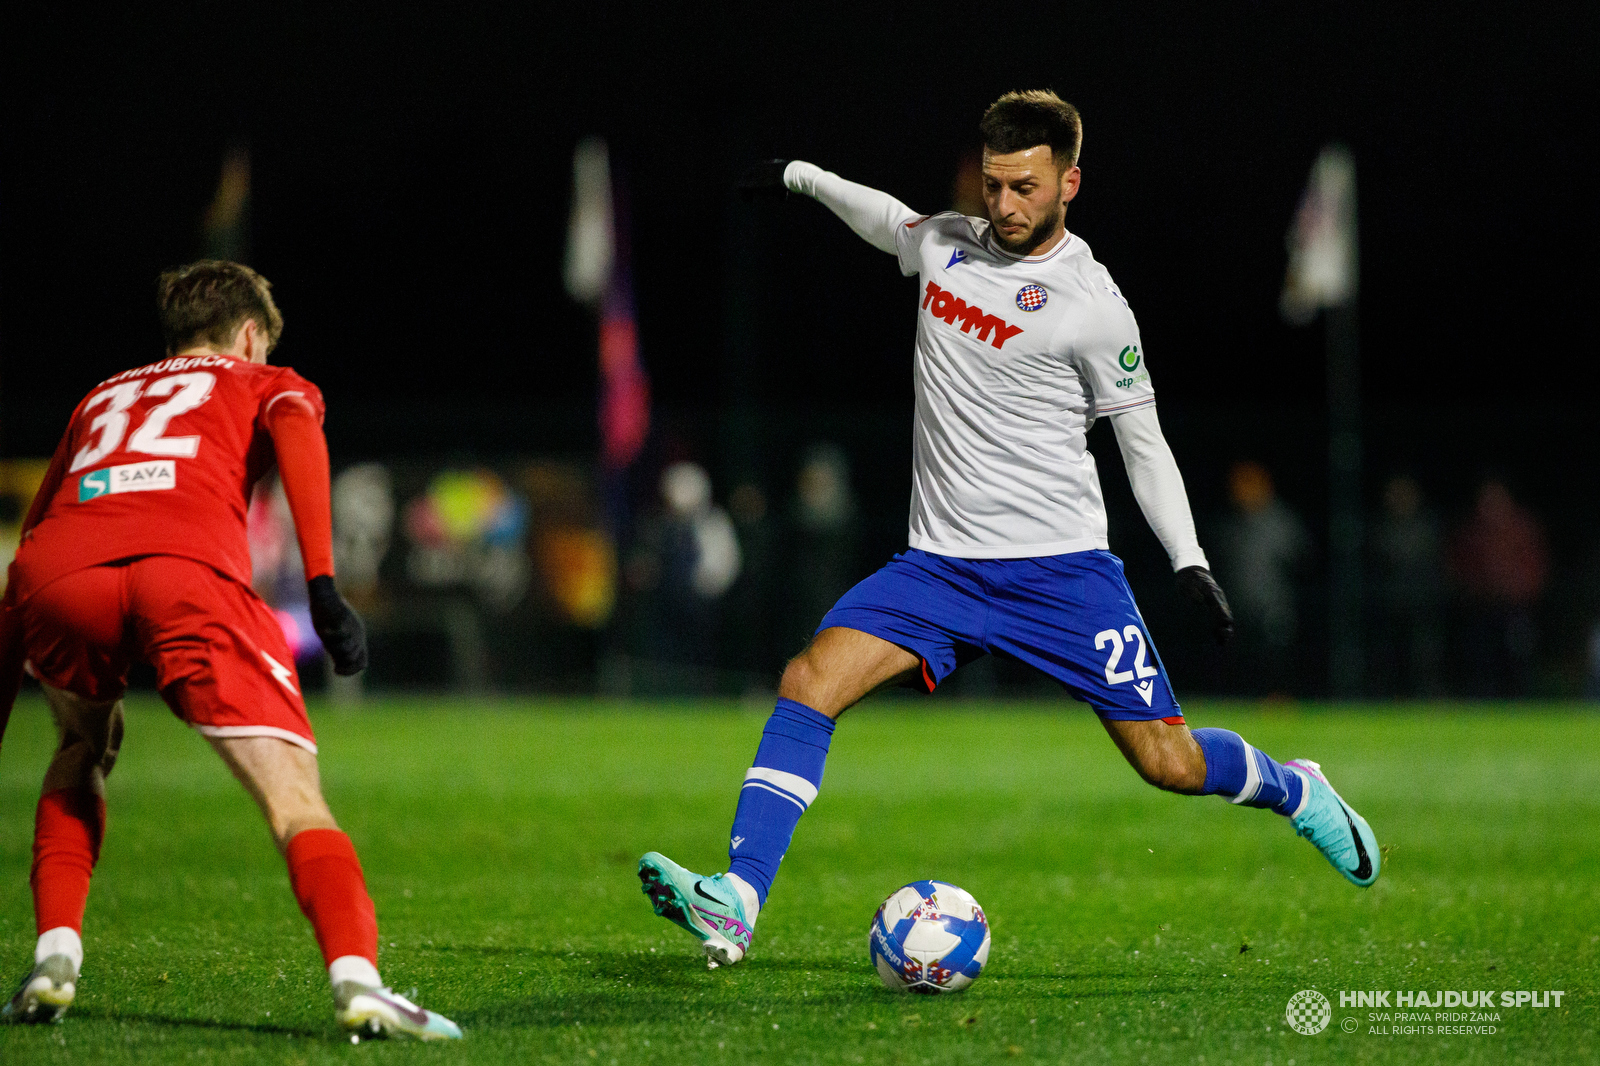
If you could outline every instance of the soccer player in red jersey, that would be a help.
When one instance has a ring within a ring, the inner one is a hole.
[[[276,460],[302,548],[314,625],[339,674],[358,673],[367,663],[365,628],[334,587],[328,461],[320,390],[291,369],[266,364],[284,324],[265,279],[239,263],[203,261],[161,275],[157,301],[169,352],[162,360],[112,376],[93,389],[74,412],[27,517],[0,616],[0,728],[13,702],[23,662],[42,685],[60,736],[37,809],[31,879],[39,937],[34,968],[0,1014],[6,1021],[54,1021],[73,1002],[83,955],[81,929],[91,876],[106,828],[105,779],[116,761],[123,730],[122,698],[132,660],[153,665],[161,694],[176,715],[203,734],[260,806],[289,869],[291,885],[329,966],[338,1021],[350,1030],[436,1039],[461,1036],[454,1023],[391,992],[378,977],[376,914],[351,840],[340,831],[321,793],[314,740],[286,639],[272,613],[253,592],[245,521],[252,486]]]

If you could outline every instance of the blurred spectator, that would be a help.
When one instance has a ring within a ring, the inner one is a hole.
[[[732,523],[726,511],[712,503],[710,478],[704,468],[693,462],[678,462],[662,473],[661,492],[670,522],[681,526],[688,535],[680,561],[683,565],[686,587],[699,599],[714,600],[723,595],[738,576],[742,561]]]
[[[1437,519],[1424,501],[1415,479],[1402,475],[1391,478],[1384,491],[1382,513],[1372,528],[1370,541],[1373,581],[1371,600],[1375,616],[1368,648],[1369,676],[1376,694],[1412,697],[1432,697],[1440,694],[1439,667],[1443,644],[1441,613],[1442,599],[1442,551]]]
[[[537,551],[542,576],[550,597],[563,620],[586,629],[600,629],[610,619],[616,600],[616,561],[614,545],[601,529],[565,526],[548,529],[539,536]]]
[[[600,630],[610,621],[616,605],[618,566],[615,543],[602,526],[600,503],[588,474],[571,463],[533,460],[522,469],[519,481],[530,503],[532,538],[539,573],[543,608],[563,622],[588,630]]]
[[[1259,462],[1247,461],[1232,466],[1229,483],[1232,512],[1219,530],[1217,571],[1236,615],[1238,653],[1246,675],[1239,681],[1242,690],[1256,694],[1286,693],[1299,688],[1293,675],[1294,650],[1299,626],[1296,578],[1311,548],[1303,521],[1277,498],[1270,474]]]
[[[8,568],[19,546],[21,525],[41,484],[48,466],[48,459],[0,459],[0,593],[4,592],[8,579]]]
[[[0,493],[0,593],[3,593],[9,573],[9,566],[20,544],[20,531],[25,509],[15,496]]]
[[[1528,692],[1538,635],[1533,613],[1548,578],[1548,555],[1543,531],[1537,520],[1514,500],[1503,482],[1491,477],[1479,487],[1473,514],[1452,540],[1450,563],[1462,594],[1464,611],[1462,639],[1467,693],[1479,697],[1520,697]]]
[[[1586,649],[1586,667],[1583,692],[1585,698],[1592,701],[1600,701],[1600,622],[1590,628]]]
[[[262,479],[254,488],[247,517],[247,531],[252,563],[252,584],[258,594],[275,615],[297,662],[303,664],[320,657],[323,650],[311,624],[303,563],[289,506],[277,474],[273,473]]]
[[[746,673],[752,685],[767,686],[775,684],[784,651],[773,647],[774,620],[781,608],[774,601],[779,549],[766,493],[755,482],[747,481],[736,486],[729,496],[729,508],[744,561],[739,579],[730,591],[724,623],[724,644],[731,664]]]
[[[339,585],[342,592],[359,610],[370,605],[376,597],[381,565],[389,549],[395,519],[395,504],[392,477],[382,463],[363,463],[346,468],[332,482],[333,549]]]
[[[411,545],[406,564],[409,578],[423,588],[470,587],[482,605],[498,612],[509,611],[522,600],[530,580],[530,563],[524,548],[528,522],[526,502],[495,473],[486,469],[441,471],[431,479],[424,493],[409,501],[405,509],[405,531]]]
[[[786,647],[782,649],[785,659],[798,653],[805,645],[828,610],[862,575],[858,573],[859,529],[855,499],[850,484],[849,460],[842,448],[830,443],[816,443],[806,452],[797,477],[792,516],[794,545],[788,579],[789,587]]]
[[[712,503],[712,481],[702,466],[692,462],[676,462],[663,471],[659,487],[663,510],[644,527],[628,562],[627,575],[631,587],[643,595],[648,607],[641,613],[643,656],[654,661],[708,667],[718,664],[716,638],[719,602],[738,576],[743,562],[733,524],[726,511]]]

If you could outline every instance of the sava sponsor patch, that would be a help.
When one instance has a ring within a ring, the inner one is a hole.
[[[85,474],[79,480],[78,502],[85,502],[109,494],[170,489],[175,487],[175,460],[169,459],[113,466]]]

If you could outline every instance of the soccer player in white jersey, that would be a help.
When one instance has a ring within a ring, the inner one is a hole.
[[[1206,606],[1220,641],[1231,633],[1232,616],[1197,539],[1181,474],[1160,430],[1147,357],[1129,304],[1082,238],[1065,230],[1065,210],[1080,190],[1081,121],[1075,109],[1050,91],[1009,92],[989,107],[980,124],[987,220],[947,212],[925,217],[882,193],[800,161],[771,161],[752,170],[742,185],[749,194],[804,194],[826,205],[870,245],[897,258],[903,274],[918,276],[912,497],[908,549],[847,593],[823,619],[812,642],[783,672],[777,701],[739,795],[725,873],[703,878],[653,851],[642,858],[638,873],[656,912],[696,935],[713,965],[739,962],[800,816],[817,796],[837,716],[876,688],[910,676],[931,690],[959,666],[985,653],[1008,656],[1040,668],[1093,708],[1118,748],[1146,782],[1190,796],[1218,794],[1283,815],[1352,883],[1368,887],[1379,877],[1379,846],[1367,822],[1337,795],[1314,761],[1279,763],[1226,729],[1189,730],[1116,557],[1109,553],[1102,492],[1085,433],[1097,418],[1110,418],[1139,507],[1167,551],[1183,593]]]

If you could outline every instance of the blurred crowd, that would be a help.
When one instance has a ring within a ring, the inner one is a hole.
[[[733,692],[768,687],[835,600],[884,560],[879,544],[868,545],[847,451],[819,441],[799,451],[788,482],[777,493],[752,478],[719,487],[703,464],[681,457],[632,482],[626,506],[607,506],[605,475],[578,462],[543,460],[472,466],[362,463],[341,469],[333,484],[336,560],[341,587],[368,619],[375,650],[371,684],[476,690],[494,687],[608,691],[619,694]],[[1585,601],[1581,573],[1572,582],[1582,634],[1577,652],[1551,645],[1551,553],[1543,523],[1500,476],[1485,476],[1466,500],[1439,500],[1414,476],[1399,473],[1382,484],[1365,522],[1363,690],[1367,696],[1508,698],[1582,693],[1600,699],[1600,595]],[[1281,497],[1267,464],[1246,460],[1230,468],[1224,505],[1195,501],[1204,543],[1237,616],[1237,637],[1212,688],[1238,696],[1315,695],[1326,690],[1326,558],[1318,528]],[[298,548],[282,489],[269,477],[258,488],[248,517],[257,591],[274,607],[309,677],[320,671],[320,649],[308,620]],[[0,462],[0,561],[8,560],[43,463]],[[1189,636],[1170,625],[1159,634],[1166,647]],[[1186,678],[1186,689],[1204,689],[1204,679]]]
[[[1496,475],[1482,478],[1464,515],[1447,524],[1416,478],[1401,473],[1386,480],[1376,512],[1366,517],[1363,646],[1366,694],[1374,696],[1516,698],[1552,690],[1535,676],[1541,650],[1539,615],[1550,577],[1549,550],[1543,525]],[[1300,693],[1308,688],[1303,679],[1314,671],[1302,635],[1319,592],[1316,541],[1304,520],[1278,496],[1268,469],[1257,461],[1236,463],[1229,477],[1229,508],[1210,539],[1217,574],[1230,596],[1238,622],[1238,687],[1253,695]],[[1600,666],[1589,654],[1584,688],[1593,693]]]

